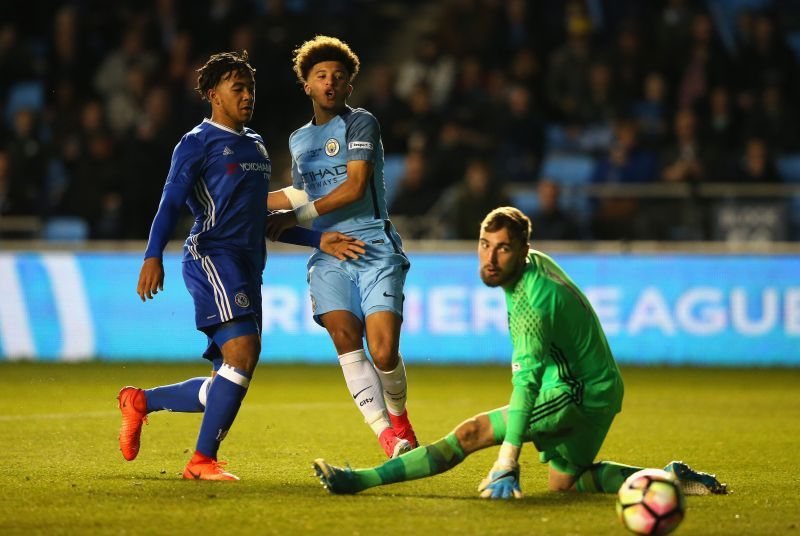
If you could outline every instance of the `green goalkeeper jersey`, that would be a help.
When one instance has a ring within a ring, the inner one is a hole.
[[[559,388],[568,392],[572,402],[589,414],[613,415],[620,411],[623,394],[623,381],[598,318],[588,300],[556,262],[541,252],[531,250],[527,265],[515,286],[505,291],[513,350],[512,363],[512,378],[513,390],[509,406],[508,421],[505,441],[521,446],[533,415],[537,397],[544,390]]]

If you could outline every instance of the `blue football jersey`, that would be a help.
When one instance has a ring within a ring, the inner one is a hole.
[[[364,109],[346,107],[342,113],[324,125],[316,125],[313,120],[291,134],[289,144],[292,160],[292,176],[294,188],[305,190],[311,201],[321,198],[347,180],[347,163],[351,160],[362,160],[371,162],[374,166],[364,198],[317,218],[313,221],[313,229],[321,231],[334,230],[343,232],[382,227],[388,218],[385,199],[385,186],[383,174],[384,156],[379,124],[374,116]]]
[[[271,174],[271,161],[261,137],[248,127],[239,132],[205,119],[202,123],[186,134],[175,148],[164,190],[164,197],[179,198],[188,205],[194,219],[194,224],[184,246],[184,260],[198,259],[203,255],[222,251],[245,256],[259,271],[263,270],[266,256],[266,244],[264,228],[267,215],[266,202]],[[158,250],[151,231],[151,241],[147,251]]]

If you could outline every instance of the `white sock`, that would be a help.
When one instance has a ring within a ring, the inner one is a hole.
[[[398,354],[398,364],[394,370],[385,372],[375,367],[382,386],[384,400],[388,411],[393,415],[398,416],[402,415],[406,408],[407,392],[407,386],[406,373],[402,356]]]
[[[380,380],[373,365],[367,358],[364,350],[360,349],[346,354],[339,355],[339,361],[349,392],[357,406],[372,429],[378,437],[384,429],[391,427],[386,411],[386,407],[380,389]]]

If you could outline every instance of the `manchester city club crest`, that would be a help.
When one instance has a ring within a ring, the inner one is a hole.
[[[247,295],[243,292],[237,292],[234,299],[237,306],[241,308],[246,308],[250,306],[250,301]]]
[[[327,155],[331,157],[336,155],[339,151],[340,147],[338,140],[331,138],[326,141],[325,146],[325,151]]]
[[[265,159],[269,159],[268,153],[265,147],[260,141],[256,141],[255,144],[259,152]]]

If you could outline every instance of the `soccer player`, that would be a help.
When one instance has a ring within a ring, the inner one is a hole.
[[[184,478],[207,480],[239,480],[236,476],[223,470],[217,459],[218,449],[234,420],[251,381],[261,348],[261,278],[266,258],[265,225],[267,217],[266,201],[271,173],[271,162],[261,137],[245,125],[252,117],[255,101],[255,70],[249,65],[247,52],[214,54],[199,71],[197,92],[211,104],[211,116],[185,135],[175,148],[159,207],[153,222],[137,289],[140,299],[151,298],[163,289],[164,273],[161,257],[185,202],[194,216],[194,224],[184,246],[183,275],[186,286],[194,301],[196,327],[208,336],[208,345],[203,356],[214,363],[213,378],[194,378],[179,384],[146,390],[126,386],[119,392],[119,403],[123,418],[119,439],[124,458],[131,461],[138,454],[142,424],[149,412],[163,409],[186,412],[204,412],[195,452],[182,474]],[[316,246],[340,259],[353,258],[364,252],[362,243],[339,233],[317,233],[307,230],[289,229],[280,237],[286,241]]]
[[[387,456],[394,457],[418,445],[406,408],[407,385],[405,368],[399,350],[405,276],[410,264],[402,249],[402,242],[389,220],[384,197],[383,150],[378,121],[365,109],[349,107],[346,102],[353,89],[351,83],[359,72],[360,60],[347,44],[333,37],[318,36],[294,50],[294,70],[312,104],[314,115],[311,121],[290,135],[289,144],[292,157],[292,186],[269,193],[269,209],[292,209],[268,222],[268,233],[271,239],[293,225],[311,225],[313,229],[345,232],[368,244],[367,253],[357,261],[344,263],[315,252],[308,261],[308,276],[314,319],[327,330],[334,344],[350,395],[376,435]],[[364,333],[374,366],[367,357],[363,341]]]
[[[419,448],[375,468],[355,470],[333,467],[320,458],[313,464],[324,486],[334,493],[355,493],[371,487],[430,476],[449,470],[474,451],[500,444],[499,455],[488,475],[479,485],[480,496],[486,498],[521,498],[518,461],[523,443],[531,441],[539,452],[540,461],[549,464],[549,489],[555,491],[616,492],[627,477],[642,468],[607,461],[593,462],[616,413],[620,412],[623,395],[623,382],[598,318],[585,296],[563,270],[547,255],[529,248],[531,221],[516,208],[502,207],[490,212],[482,222],[478,250],[481,280],[488,286],[504,288],[513,350],[512,361],[512,392],[507,406],[478,415],[462,423],[450,434],[433,444]],[[696,472],[681,462],[671,462],[665,469],[674,473],[687,494],[725,493],[727,488],[712,475]]]

